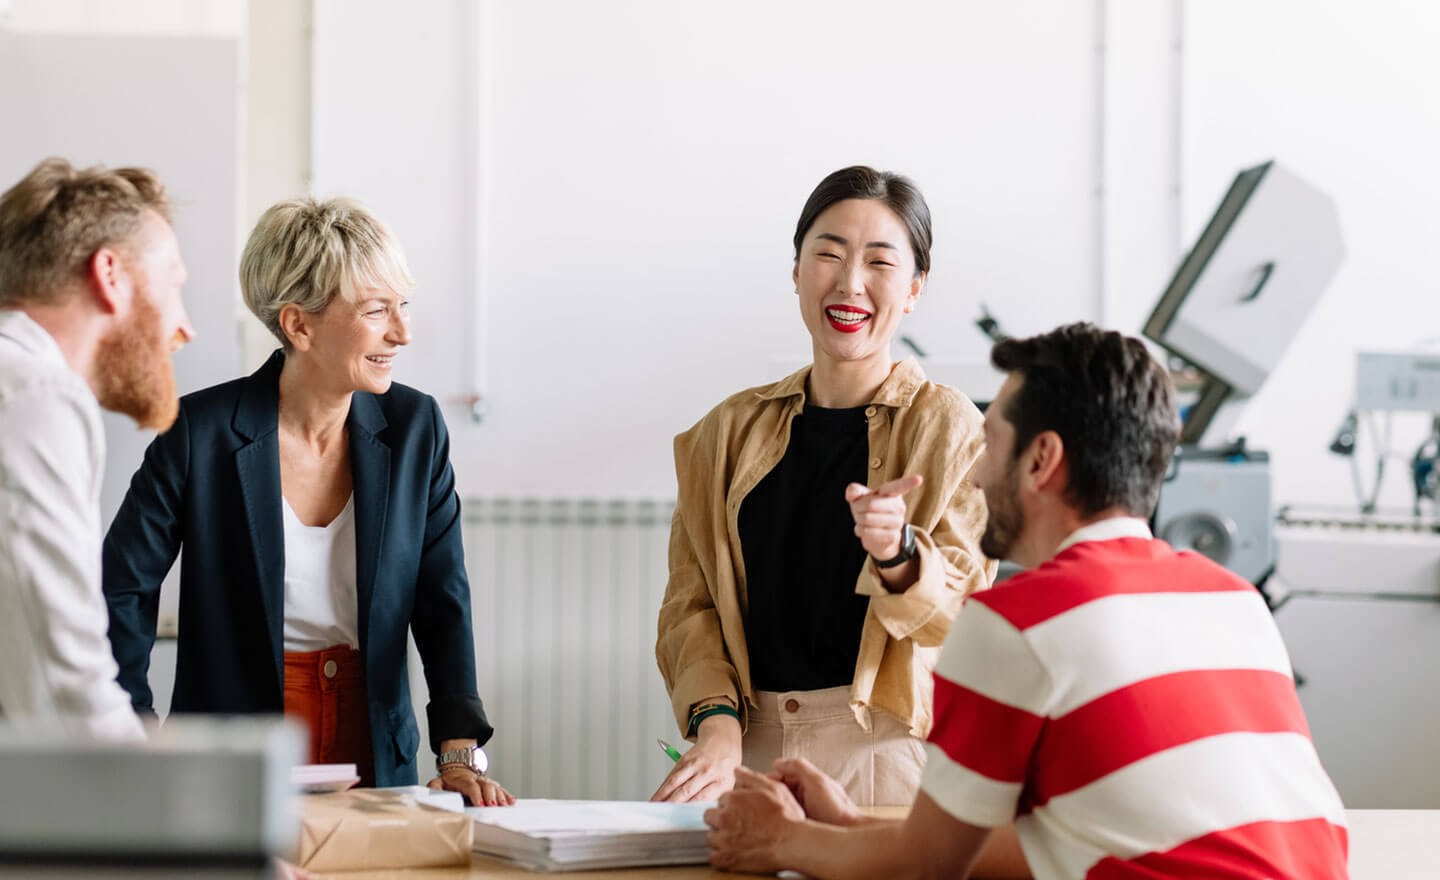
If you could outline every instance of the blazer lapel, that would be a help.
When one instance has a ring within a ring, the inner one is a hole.
[[[358,634],[362,653],[367,653],[369,623],[388,510],[390,478],[391,450],[382,437],[387,422],[374,395],[362,392],[353,394],[348,423],[353,482],[356,537],[356,576]]]
[[[237,433],[250,441],[235,452],[235,462],[258,579],[257,587],[264,614],[277,683],[283,688],[284,544],[278,441],[278,378],[285,357],[278,350],[264,365],[247,379],[237,404],[232,426]]]

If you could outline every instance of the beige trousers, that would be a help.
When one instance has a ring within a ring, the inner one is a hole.
[[[840,783],[857,806],[907,806],[912,804],[920,783],[925,760],[922,742],[910,735],[905,724],[882,710],[869,710],[870,731],[863,729],[849,705],[850,687],[840,687],[814,691],[757,692],[743,741],[742,763],[753,770],[769,773],[776,759],[805,757]]]

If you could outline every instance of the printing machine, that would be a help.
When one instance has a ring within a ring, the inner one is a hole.
[[[1422,509],[1422,500],[1433,507],[1439,475],[1440,419],[1410,464],[1417,502],[1411,512],[1378,512],[1372,497],[1351,510],[1311,510],[1273,505],[1268,456],[1228,436],[1239,412],[1284,355],[1299,326],[1337,271],[1344,254],[1337,214],[1331,199],[1282,167],[1269,162],[1240,173],[1161,298],[1142,332],[1168,352],[1179,376],[1195,376],[1184,412],[1182,443],[1154,516],[1155,533],[1176,546],[1203,553],[1248,579],[1265,593],[1289,650],[1315,745],[1349,808],[1440,808],[1440,772],[1434,771],[1440,732],[1440,699],[1436,699],[1440,646],[1440,524]],[[1357,360],[1357,410],[1368,411],[1414,410],[1440,414],[1440,358],[1406,353],[1364,353]],[[1333,452],[1355,455],[1353,416],[1331,446]]]

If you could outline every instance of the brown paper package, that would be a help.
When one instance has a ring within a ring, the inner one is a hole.
[[[381,789],[358,789],[344,792],[308,796],[301,798],[301,826],[298,865],[312,871],[337,871],[380,868],[415,868],[469,864],[473,838],[473,821],[466,815],[419,803],[406,792]]]

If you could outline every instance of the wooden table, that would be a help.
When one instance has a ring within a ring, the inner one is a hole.
[[[1440,810],[1349,810],[1351,880],[1435,880],[1440,877]],[[413,878],[419,880],[530,880],[548,876],[565,876],[586,880],[694,880],[744,876],[716,870],[707,866],[667,867],[590,871],[561,875],[542,875],[475,855],[470,866],[449,868],[343,872],[324,876],[347,880],[379,880],[391,877]]]

